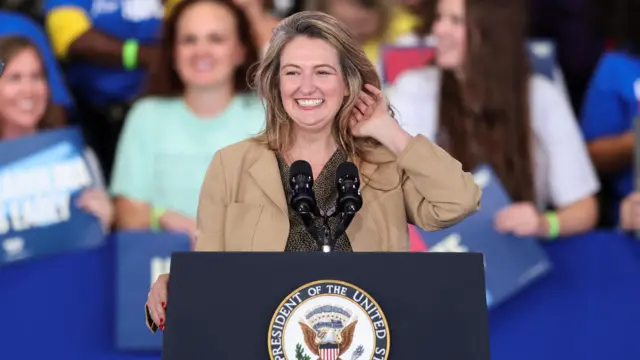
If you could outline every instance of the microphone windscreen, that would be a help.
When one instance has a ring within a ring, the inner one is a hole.
[[[313,173],[312,174],[312,169],[310,165],[307,161],[301,160],[296,160],[291,166],[289,170],[289,172],[290,178],[295,176],[302,175],[312,177]]]
[[[354,179],[358,179],[358,170],[354,163],[350,162],[344,162],[339,165],[339,166],[336,172],[336,181],[345,177],[350,177]]]

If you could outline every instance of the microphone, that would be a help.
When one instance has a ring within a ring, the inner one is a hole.
[[[341,236],[346,230],[355,216],[356,212],[360,210],[362,206],[362,197],[360,191],[360,181],[357,167],[351,162],[343,162],[338,168],[336,172],[336,184],[338,191],[338,196],[336,209],[340,216],[340,221],[336,230],[335,240]]]
[[[290,199],[290,206],[300,215],[307,230],[317,241],[317,229],[313,222],[313,216],[317,210],[317,205],[313,188],[313,178],[311,166],[307,161],[301,160],[297,160],[290,166],[289,173],[290,183],[292,191],[292,195]]]

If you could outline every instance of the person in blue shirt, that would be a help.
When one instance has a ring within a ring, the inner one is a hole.
[[[640,11],[640,4],[630,2],[620,10],[618,18],[621,32],[615,40],[621,46],[605,54],[600,60],[586,93],[582,111],[581,124],[584,137],[588,142],[589,152],[598,171],[608,189],[612,208],[606,209],[613,225],[618,225],[620,218],[619,210],[623,199],[635,190],[633,164],[635,144],[634,119],[639,118],[640,90],[640,24],[632,18]]]
[[[22,36],[27,38],[33,42],[42,56],[47,76],[47,80],[51,91],[53,106],[52,110],[58,118],[66,119],[66,113],[72,110],[74,104],[71,96],[63,79],[61,70],[54,55],[47,37],[44,31],[36,22],[25,16],[19,13],[0,10],[0,37],[15,36]]]
[[[157,48],[160,26],[164,16],[164,3],[160,0],[45,0],[44,5],[46,29],[57,57],[64,63],[68,81],[77,101],[81,119],[90,141],[97,152],[108,179],[117,140],[126,114],[131,104],[139,94],[144,84],[147,71],[156,58]]]

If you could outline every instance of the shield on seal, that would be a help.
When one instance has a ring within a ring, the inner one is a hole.
[[[319,353],[321,360],[335,360],[338,358],[339,354],[339,348],[338,344],[334,344],[328,343],[330,344],[321,344],[319,348]]]

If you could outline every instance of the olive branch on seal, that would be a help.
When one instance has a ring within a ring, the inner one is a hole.
[[[311,357],[305,353],[304,349],[300,343],[299,342],[296,346],[295,355],[296,360],[311,360]]]
[[[355,360],[362,356],[364,352],[364,348],[363,345],[359,345],[356,349],[352,355],[351,359],[354,360]]]

